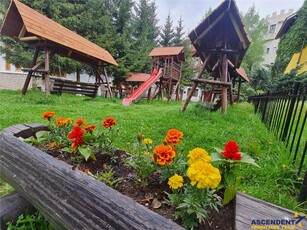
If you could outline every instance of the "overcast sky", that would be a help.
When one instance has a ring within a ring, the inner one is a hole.
[[[157,8],[158,8],[157,12],[159,20],[159,25],[164,25],[168,13],[170,13],[173,20],[173,26],[176,26],[181,15],[184,22],[184,30],[186,34],[197,26],[200,22],[204,16],[207,10],[211,7],[212,10],[219,6],[223,0],[155,0]],[[277,12],[278,15],[282,9],[287,12],[289,8],[290,9],[294,9],[296,12],[303,4],[304,0],[236,0],[236,3],[240,12],[246,12],[254,3],[260,16],[264,18],[268,15],[272,15],[273,12]]]

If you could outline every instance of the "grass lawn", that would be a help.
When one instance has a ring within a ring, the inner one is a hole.
[[[52,95],[46,99],[43,93],[36,91],[29,91],[26,96],[21,96],[20,91],[14,91],[0,90],[1,107],[0,130],[18,123],[48,123],[40,117],[45,110],[55,111],[57,117],[70,117],[74,119],[81,118],[85,119],[88,124],[100,125],[102,120],[108,116],[116,117],[117,123],[116,128],[119,129],[119,137],[115,143],[115,147],[126,150],[129,142],[134,142],[137,134],[142,133],[144,137],[152,138],[155,145],[161,144],[168,129],[173,128],[178,129],[184,133],[183,141],[180,145],[184,154],[196,147],[204,148],[209,152],[214,151],[214,147],[222,148],[228,140],[235,140],[240,147],[241,152],[249,153],[255,159],[261,168],[251,166],[241,167],[243,179],[240,187],[240,191],[293,210],[306,212],[306,204],[298,204],[296,200],[299,191],[295,177],[295,170],[292,169],[288,152],[280,141],[266,129],[258,116],[254,114],[252,104],[242,103],[229,107],[226,116],[219,112],[211,112],[192,102],[184,113],[179,112],[183,102],[168,102],[155,100],[149,103],[145,100],[127,107],[122,107],[120,99],[109,99],[98,97],[93,99],[87,97],[71,95],[64,95],[60,96]],[[0,182],[0,189],[2,193],[7,190],[5,183]]]

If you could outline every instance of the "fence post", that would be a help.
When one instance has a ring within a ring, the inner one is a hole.
[[[304,179],[301,189],[300,194],[298,200],[298,202],[303,202],[307,200],[307,171],[306,169]]]
[[[284,142],[286,139],[288,132],[289,126],[293,112],[295,104],[298,94],[299,90],[300,82],[296,82],[294,86],[293,92],[291,94],[291,99],[289,108],[288,113],[286,118],[286,122],[284,127],[282,136],[281,140]]]
[[[266,114],[266,110],[269,98],[269,96],[270,92],[268,91],[266,95],[264,106],[262,113],[262,122],[264,122],[264,119]]]

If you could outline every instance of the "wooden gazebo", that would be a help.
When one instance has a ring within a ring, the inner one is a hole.
[[[196,78],[192,79],[194,83],[190,92],[181,110],[184,111],[189,103],[196,88],[199,84],[211,85],[212,89],[220,92],[220,99],[217,103],[217,107],[222,107],[222,111],[224,114],[227,110],[227,104],[228,94],[231,103],[234,103],[232,80],[236,73],[236,69],[239,69],[240,65],[250,43],[250,41],[242,23],[237,7],[234,0],[226,0],[217,8],[202,22],[188,35],[198,55],[204,63]],[[201,78],[206,69],[213,77],[213,79],[207,79]]]
[[[182,63],[185,61],[184,46],[179,46],[175,47],[157,47],[152,50],[149,54],[150,57],[152,57],[151,65],[153,70],[157,66],[163,66],[163,75],[160,79],[156,92],[154,92],[152,99],[159,97],[163,98],[163,91],[166,90],[167,97],[168,101],[174,98],[179,101],[180,97],[179,92],[180,87],[179,83],[180,83],[182,68]]]
[[[3,35],[31,44],[36,48],[30,68],[24,68],[23,70],[29,72],[22,90],[22,94],[25,95],[32,76],[35,73],[41,74],[45,80],[46,88],[46,96],[48,96],[50,92],[50,78],[49,59],[55,54],[63,56],[77,61],[92,66],[94,70],[96,78],[96,84],[101,84],[103,80],[99,70],[101,68],[107,84],[110,95],[112,95],[105,67],[108,65],[118,65],[108,51],[98,46],[72,31],[57,23],[36,11],[16,0],[12,0],[5,17],[0,33]],[[38,61],[38,57],[41,52],[45,53],[42,61]]]

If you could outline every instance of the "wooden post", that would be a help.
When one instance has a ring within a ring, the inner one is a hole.
[[[27,75],[27,77],[25,81],[24,85],[22,89],[22,95],[25,95],[27,91],[32,75],[33,72],[31,71],[29,71]],[[37,46],[32,60],[32,62],[30,68],[33,68],[35,66],[40,50],[39,46],[38,48]]]
[[[241,79],[239,76],[239,81],[238,90],[237,103],[241,102],[240,101],[241,87]]]
[[[221,81],[223,82],[227,82],[228,63],[227,56],[226,54],[223,54],[222,61],[222,72]],[[226,113],[227,111],[227,86],[222,86],[221,102],[222,104],[222,113]]]
[[[105,67],[103,67],[104,74],[106,79],[107,86],[110,96],[110,98],[113,98],[113,94],[109,83],[109,79],[107,75],[107,73]]]
[[[47,47],[45,49],[45,69],[46,73],[44,73],[45,79],[45,97],[48,97],[50,93],[50,86],[49,71],[50,73],[49,64],[49,51]]]
[[[186,99],[184,104],[182,108],[181,107],[181,112],[184,112],[190,101],[192,97],[197,86],[198,86],[198,82],[194,82],[194,83],[190,92],[187,98]],[[211,56],[211,54],[210,52],[206,59],[200,72],[198,73],[197,78],[201,78],[201,77],[203,74],[206,68],[206,66],[207,66]]]

